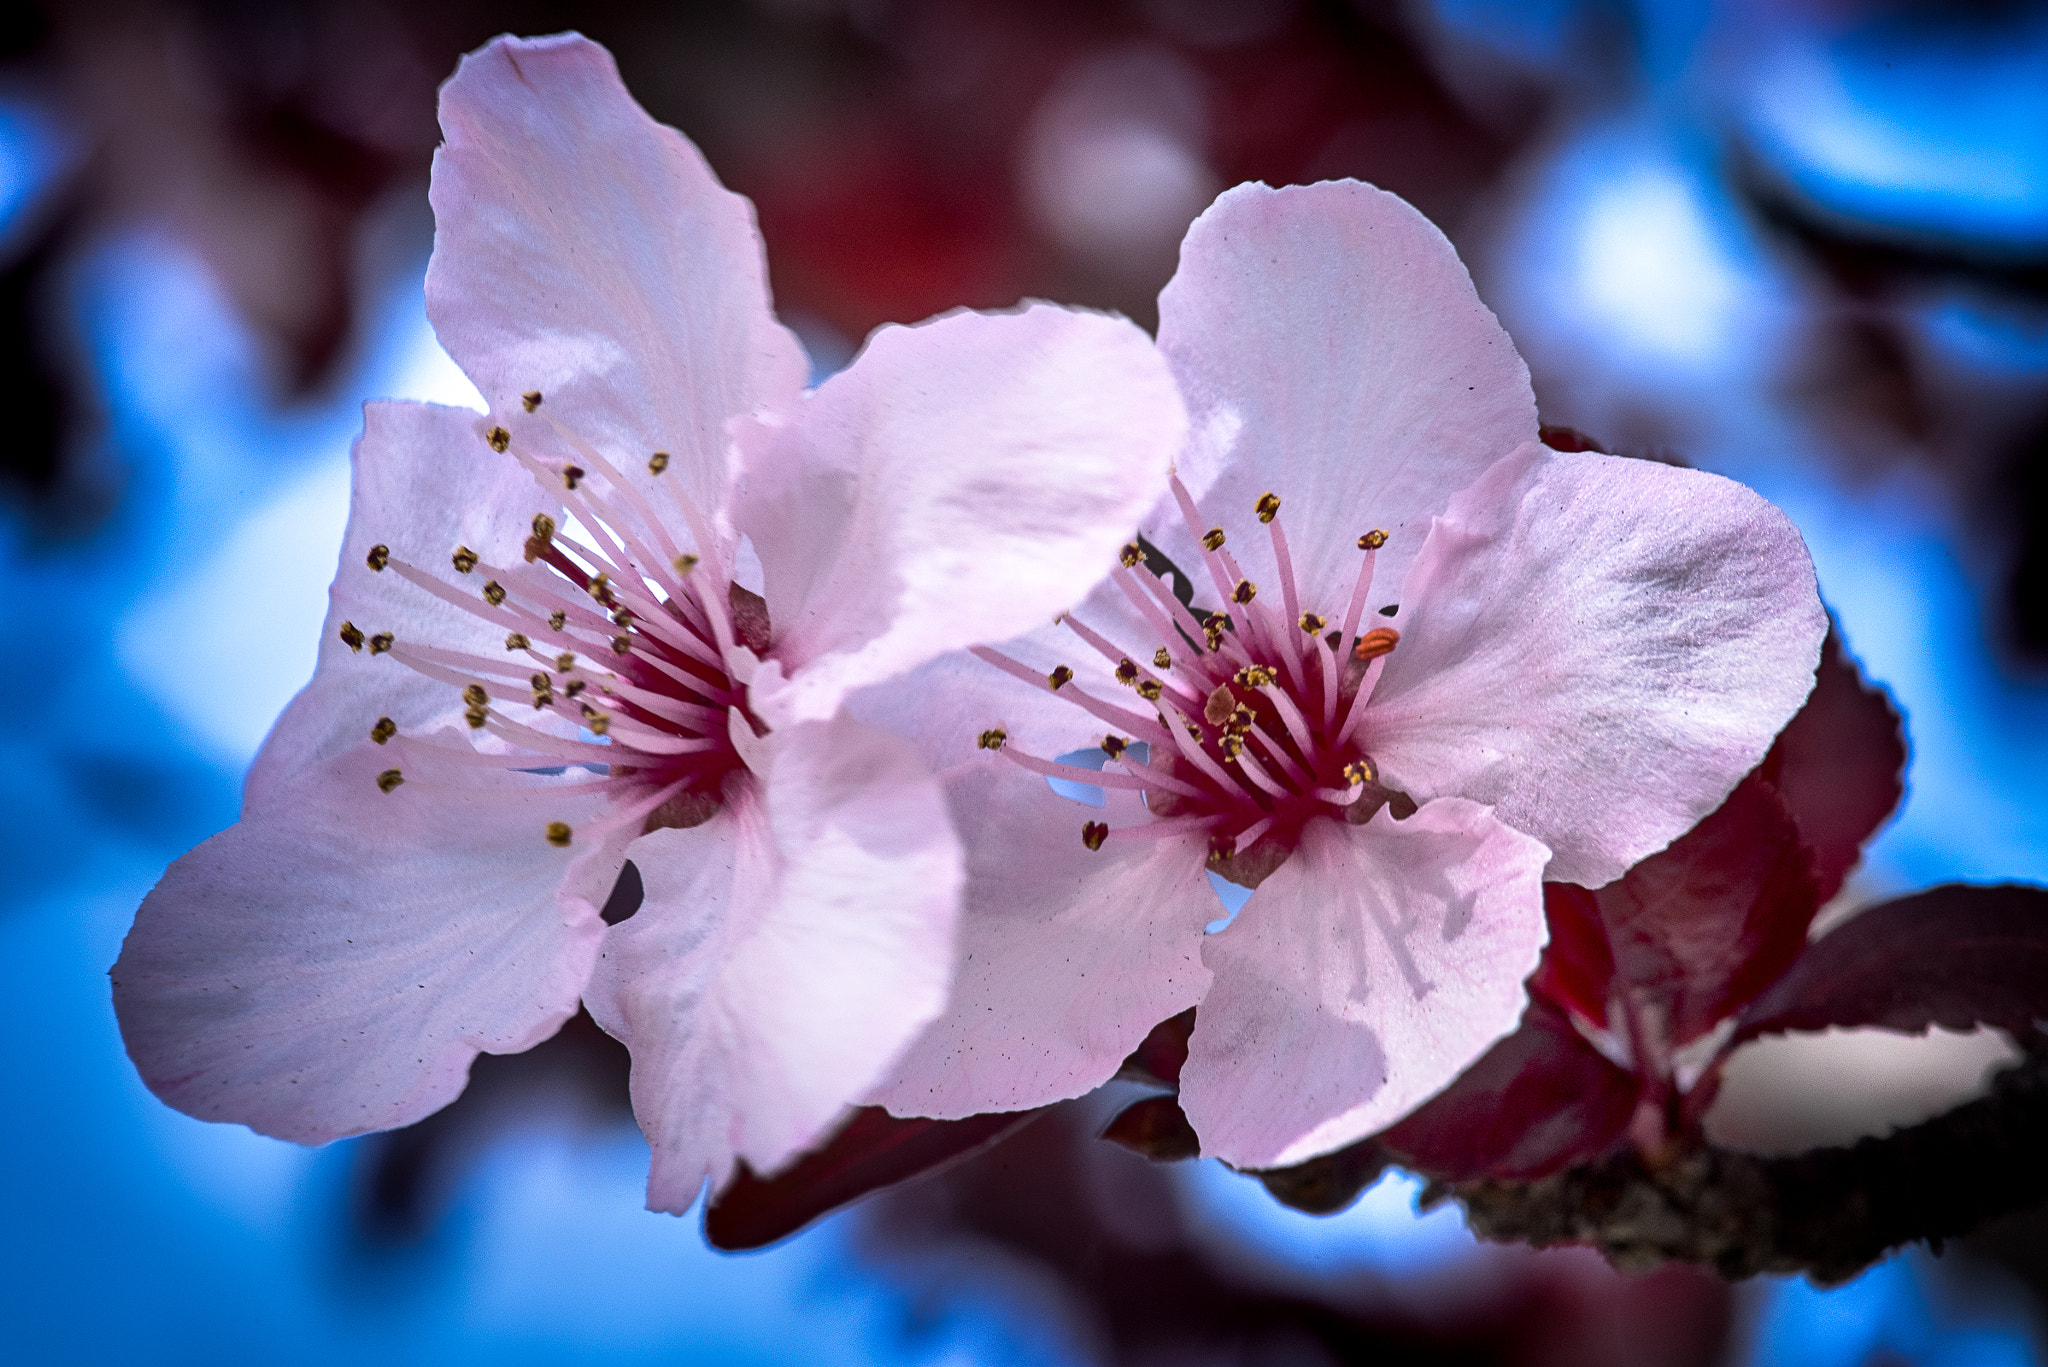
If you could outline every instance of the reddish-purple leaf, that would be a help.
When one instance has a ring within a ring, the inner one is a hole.
[[[1188,1053],[1188,1043],[1196,1016],[1196,1008],[1191,1007],[1154,1027],[1120,1067],[1118,1076],[1133,1081],[1154,1082],[1176,1087]]]
[[[1831,898],[1859,857],[1861,846],[1894,809],[1901,798],[1906,748],[1900,720],[1885,691],[1867,684],[1832,630],[1825,640],[1814,692],[1782,734],[1758,771],[1783,797],[1813,855],[1820,900]]]
[[[2048,889],[2016,885],[1981,886],[1948,885],[1865,910],[1814,942],[1786,974],[1742,1014],[1736,1039],[1786,1031],[1865,1026],[1918,1033],[1932,1026],[1961,1030],[1984,1024],[2024,1033],[2048,1015]]]
[[[980,1115],[954,1121],[896,1117],[876,1106],[857,1109],[841,1130],[823,1147],[804,1157],[776,1177],[764,1180],[742,1165],[737,1176],[712,1201],[705,1214],[705,1237],[715,1247],[730,1251],[760,1248],[788,1236],[813,1221],[874,1191],[925,1173],[993,1144],[1040,1114],[1038,1110]]]
[[[1544,889],[1549,938],[1537,970],[1530,980],[1530,990],[1599,1029],[1608,1026],[1608,998],[1615,965],[1596,894],[1573,884],[1546,883]]]
[[[1636,1047],[1653,1051],[1673,1049],[1707,1032],[1777,978],[1800,952],[1819,900],[1807,850],[1789,811],[1770,786],[1753,774],[1737,786],[1723,806],[1671,845],[1594,894],[1614,953],[1618,989],[1626,993],[1638,1027],[1649,1034]]]
[[[1160,1095],[1143,1099],[1123,1109],[1105,1128],[1100,1137],[1129,1149],[1155,1162],[1170,1162],[1196,1158],[1200,1149],[1199,1138],[1173,1095]]]
[[[1606,1152],[1623,1134],[1642,1092],[1639,1081],[1594,1050],[1561,1013],[1539,1001],[1532,1001],[1518,1030],[1495,1045],[1443,1092],[1376,1139],[1404,1165],[1445,1180],[1462,1181],[1484,1178],[1534,1179]]]

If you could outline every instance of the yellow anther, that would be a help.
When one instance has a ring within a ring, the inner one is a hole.
[[[555,658],[556,673],[565,673],[575,668],[577,657],[573,652],[564,651]]]
[[[503,453],[509,448],[511,438],[508,430],[501,426],[492,426],[485,434],[485,439],[488,445],[496,452]]]
[[[587,681],[578,679],[567,682],[564,686],[564,695],[573,699],[582,693],[587,688]]]
[[[558,632],[562,631],[566,622],[567,612],[562,610],[557,610],[549,616],[548,621],[549,628],[553,631]]]
[[[532,535],[544,542],[551,541],[557,529],[556,521],[548,513],[543,512],[534,514],[531,524]]]
[[[1254,510],[1260,521],[1269,524],[1273,521],[1281,507],[1281,499],[1269,490],[1261,496],[1255,504]]]
[[[1269,685],[1274,682],[1274,674],[1262,665],[1248,665],[1238,671],[1233,680],[1240,685],[1249,688],[1256,688]]]
[[[675,569],[679,576],[688,576],[701,561],[701,557],[693,553],[684,553],[677,556],[673,563]]]
[[[1254,598],[1257,592],[1257,586],[1247,578],[1239,580],[1232,592],[1232,597],[1235,602],[1241,605],[1249,604]]]
[[[1007,740],[1007,732],[1003,729],[998,727],[985,730],[980,733],[977,739],[977,748],[992,751],[999,751]]]
[[[523,633],[515,631],[508,634],[505,641],[505,650],[510,651],[530,648],[531,642]]]
[[[376,783],[381,792],[389,794],[404,782],[404,778],[400,769],[394,767],[381,772],[376,779]]]
[[[365,638],[364,633],[350,621],[344,620],[338,631],[339,639],[355,653],[361,653]]]
[[[587,581],[586,590],[590,596],[600,602],[609,604],[612,600],[612,593],[607,572],[599,572]]]
[[[1073,670],[1069,667],[1062,664],[1055,667],[1047,676],[1048,685],[1052,690],[1056,691],[1072,680],[1074,676]]]
[[[585,726],[594,734],[601,736],[607,734],[610,716],[587,704],[582,704],[581,715]]]
[[[476,552],[465,546],[459,545],[452,554],[451,561],[458,573],[466,574],[475,570],[479,558]]]
[[[467,724],[473,729],[482,729],[486,724],[488,713],[486,707],[476,706],[465,709],[464,718]]]
[[[368,638],[368,647],[371,654],[376,655],[390,650],[395,643],[395,636],[391,633],[385,632],[376,634]]]
[[[1204,626],[1204,633],[1208,649],[1213,653],[1220,651],[1224,629],[1220,620],[1213,615]]]
[[[1205,550],[1213,552],[1220,549],[1226,542],[1226,536],[1224,531],[1219,525],[1206,531],[1201,538],[1201,543]]]
[[[1121,549],[1119,555],[1120,563],[1127,568],[1134,568],[1144,559],[1142,547],[1136,542],[1126,543]]]
[[[582,468],[572,464],[568,464],[561,469],[560,476],[565,488],[572,491],[576,489],[586,473]]]
[[[1227,757],[1234,759],[1241,754],[1245,747],[1243,737],[1235,733],[1227,733],[1218,740],[1219,747]]]
[[[1163,689],[1159,681],[1145,678],[1135,685],[1135,689],[1140,696],[1148,701],[1155,701],[1161,696]]]
[[[1082,830],[1082,842],[1087,849],[1095,852],[1101,848],[1109,833],[1109,828],[1104,822],[1091,822],[1084,823]]]
[[[398,729],[393,719],[387,716],[379,718],[373,725],[370,731],[370,736],[374,743],[381,745],[385,744],[396,734]]]
[[[1376,771],[1368,761],[1362,759],[1352,761],[1344,766],[1342,773],[1347,785],[1354,786],[1376,781]]]
[[[548,843],[558,848],[566,848],[572,843],[573,831],[569,824],[559,821],[550,821],[545,828],[545,838]]]
[[[1118,682],[1126,686],[1135,686],[1140,676],[1140,671],[1134,662],[1127,657],[1119,662],[1114,670],[1114,676]]]
[[[522,403],[525,411],[531,413],[541,406],[543,399],[542,393],[536,389],[522,394]]]
[[[497,580],[490,580],[485,583],[482,590],[482,595],[488,603],[494,606],[502,605],[507,595],[503,586]]]
[[[1171,656],[1166,648],[1160,647],[1155,652],[1153,659],[1154,667],[1160,670],[1169,670],[1172,666]]]
[[[537,710],[550,706],[555,699],[551,689],[542,687],[534,690],[532,696],[532,706]]]
[[[632,652],[632,641],[630,636],[622,634],[611,638],[610,644],[612,649],[615,653],[623,655]]]
[[[1369,661],[1392,652],[1398,644],[1400,637],[1398,631],[1392,628],[1383,627],[1373,629],[1359,638],[1353,649],[1353,658],[1359,661]]]
[[[610,620],[616,625],[623,627],[629,626],[634,619],[633,613],[625,607],[618,607],[610,614]]]
[[[1326,623],[1325,619],[1319,615],[1311,612],[1304,612],[1298,620],[1298,624],[1303,631],[1312,636],[1317,634],[1324,630]]]
[[[462,695],[466,703],[473,707],[482,707],[488,704],[489,698],[487,691],[480,684],[472,683],[464,688]]]
[[[1389,534],[1383,529],[1376,529],[1359,536],[1357,544],[1359,549],[1369,551],[1376,550],[1385,545]]]
[[[1101,744],[1101,749],[1112,759],[1120,757],[1128,748],[1129,742],[1127,738],[1122,738],[1112,733],[1105,736]]]
[[[536,672],[530,676],[530,686],[536,691],[548,690],[552,685],[550,678],[545,672]]]
[[[380,543],[371,547],[366,556],[366,563],[369,569],[375,572],[382,572],[389,563],[390,551],[387,545]]]
[[[1231,710],[1224,721],[1227,729],[1243,734],[1248,732],[1255,720],[1255,715],[1249,706],[1239,702]]]
[[[646,465],[651,475],[658,475],[662,473],[669,467],[670,457],[668,453],[656,450],[650,457]]]

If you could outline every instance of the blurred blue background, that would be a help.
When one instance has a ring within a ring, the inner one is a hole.
[[[16,683],[0,736],[9,782],[0,958],[11,1045],[0,1058],[0,1358],[10,1362],[886,1362],[1393,1361],[2001,1365],[2043,1361],[2044,1225],[2020,1218],[1943,1256],[1901,1255],[1842,1288],[1612,1275],[1592,1256],[1480,1248],[1448,1208],[1418,1216],[1413,1181],[1393,1175],[1338,1218],[1297,1216],[1214,1164],[1154,1168],[1088,1138],[1106,1112],[1083,1106],[953,1175],[870,1202],[761,1255],[712,1254],[695,1225],[640,1209],[646,1152],[617,1102],[602,1041],[571,1039],[504,1069],[419,1133],[303,1150],[170,1112],[142,1089],[122,1053],[104,978],[137,904],[169,860],[234,818],[241,775],[273,716],[308,675],[347,503],[346,453],[368,396],[471,400],[422,314],[433,86],[491,33],[580,27],[612,45],[635,92],[758,202],[781,307],[827,371],[876,323],[1040,294],[1149,316],[1185,222],[1227,183],[1356,174],[1405,194],[1445,226],[1530,362],[1545,417],[1629,452],[1669,453],[1754,484],[1799,522],[1849,646],[1906,713],[1913,747],[1908,796],[1848,891],[1858,901],[1954,879],[2048,881],[2048,13],[2020,4],[1133,1],[1116,5],[810,0],[666,6],[151,3],[17,6],[0,19],[0,595]]]

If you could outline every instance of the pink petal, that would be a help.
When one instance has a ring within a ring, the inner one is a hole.
[[[1501,462],[1455,499],[1401,588],[1400,639],[1365,720],[1363,743],[1391,784],[1418,799],[1457,794],[1493,804],[1500,819],[1552,847],[1551,879],[1602,886],[1697,823],[1754,767],[1809,693],[1827,623],[1803,540],[1782,513],[1747,488],[1710,474],[1591,454],[1558,455],[1532,443]]]
[[[643,478],[649,453],[663,449],[675,458],[666,479],[679,479],[708,515],[723,497],[727,419],[762,406],[793,402],[808,375],[801,347],[772,317],[761,245],[750,204],[720,186],[695,146],[647,116],[624,89],[608,52],[577,35],[525,41],[501,37],[466,58],[442,91],[440,114],[445,141],[435,156],[431,194],[438,232],[426,284],[429,315],[443,344],[520,438],[548,447],[542,419],[522,416],[521,393],[541,390],[547,415],[562,420],[633,478]]]
[[[1362,828],[1322,819],[1308,823],[1297,852],[1258,888],[1231,926],[1203,945],[1216,982],[1199,1007],[1181,1079],[1181,1105],[1202,1139],[1202,1152],[1239,1167],[1283,1167],[1331,1151],[1390,1125],[1443,1088],[1518,1023],[1527,1000],[1523,982],[1535,967],[1546,936],[1540,882],[1547,853],[1540,843],[1504,825],[1476,803],[1449,799],[1430,803],[1399,823],[1385,809]]]
[[[1179,468],[1209,518],[1223,522],[1236,555],[1254,582],[1270,583],[1274,572],[1268,539],[1251,520],[1252,504],[1268,490],[1278,494],[1305,607],[1331,617],[1342,613],[1358,568],[1357,537],[1376,526],[1392,533],[1378,560],[1373,607],[1389,602],[1428,530],[1429,517],[1498,458],[1537,435],[1538,422],[1526,367],[1441,232],[1400,198],[1352,180],[1278,189],[1251,183],[1226,191],[1186,234],[1178,272],[1160,296],[1159,341],[1187,400],[1194,439]],[[1197,553],[1175,513],[1157,521],[1162,543],[1184,568],[1194,568]]]
[[[561,505],[509,456],[495,453],[475,437],[476,412],[414,402],[373,402],[364,406],[364,429],[354,445],[351,508],[313,679],[276,722],[246,781],[246,800],[252,807],[320,765],[361,744],[378,718],[389,716],[409,735],[456,723],[464,706],[457,689],[418,674],[390,657],[352,649],[337,634],[346,620],[368,635],[391,631],[400,641],[503,657],[506,629],[437,598],[390,569],[373,573],[365,562],[372,545],[384,544],[393,554],[481,602],[482,573],[458,574],[449,560],[457,546],[467,545],[491,565],[519,564],[532,516],[542,511],[559,518]]]
[[[911,739],[934,771],[946,772],[962,764],[1005,763],[977,749],[979,734],[998,727],[1024,751],[1047,759],[1099,744],[1112,727],[1072,702],[1082,689],[1121,707],[1137,705],[1132,693],[1114,681],[1111,666],[1063,625],[1048,625],[994,647],[1044,678],[1062,663],[1074,671],[1076,684],[1058,691],[1022,681],[978,657],[958,650],[945,653],[904,675],[852,692],[846,701],[850,714]],[[1126,601],[1113,585],[1103,584],[1070,615],[1150,658],[1156,643],[1147,629],[1132,622]]]
[[[112,974],[115,1003],[130,1056],[152,1092],[183,1112],[307,1144],[408,1124],[448,1103],[462,1090],[474,1054],[520,1052],[552,1034],[575,1009],[604,928],[586,898],[616,875],[620,860],[593,868],[586,839],[562,850],[544,839],[550,820],[583,828],[601,811],[599,796],[550,796],[540,777],[467,769],[381,793],[373,779],[391,757],[366,742],[273,794],[242,821],[178,860],[144,903]]]
[[[745,780],[714,819],[695,828],[654,830],[629,847],[647,890],[640,911],[608,932],[587,999],[594,1017],[633,1051],[633,1106],[654,1150],[648,1206],[680,1213],[691,1205],[705,1180],[723,1185],[736,1157],[766,1175],[817,1144],[945,1002],[961,879],[961,854],[947,821],[942,793],[906,742],[843,718],[777,730],[766,742],[768,772],[759,787]]]
[[[742,469],[732,517],[760,554],[783,685],[759,684],[763,704],[783,717],[829,717],[848,690],[910,670],[946,650],[1013,637],[1073,606],[1111,569],[1139,519],[1164,492],[1169,461],[1181,443],[1185,423],[1176,389],[1150,340],[1126,319],[1038,304],[1010,314],[955,313],[916,327],[879,329],[852,365],[821,387],[787,423],[750,423],[737,431]]]
[[[1024,1109],[1083,1094],[1108,1079],[1154,1025],[1200,1001],[1210,978],[1199,953],[1204,925],[1221,914],[1204,869],[1205,844],[1200,836],[1111,842],[1098,851],[1087,850],[1079,836],[1082,822],[1104,814],[1053,796],[1033,775],[989,764],[963,766],[948,781],[948,800],[969,860],[952,1003],[869,1098],[898,1114],[956,1118],[986,1111]],[[1142,823],[1143,815],[1111,805],[1111,825]]]

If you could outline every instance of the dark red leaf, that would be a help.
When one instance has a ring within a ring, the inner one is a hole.
[[[2015,885],[1981,886],[1948,885],[1865,910],[1814,942],[1786,974],[1741,1015],[1737,1039],[1784,1031],[1866,1026],[1918,1033],[1934,1025],[1961,1030],[1984,1024],[2024,1033],[2048,1014],[2048,889]]]
[[[1587,889],[1571,884],[1547,883],[1544,890],[1549,939],[1537,971],[1530,981],[1531,991],[1576,1014],[1596,1029],[1608,1026],[1608,998],[1615,965],[1596,895]]]
[[[1156,1162],[1169,1162],[1195,1158],[1199,1153],[1199,1139],[1174,1096],[1161,1095],[1143,1099],[1122,1110],[1102,1132],[1101,1138],[1118,1144]]]
[[[1858,859],[1862,845],[1898,804],[1903,792],[1902,773],[1907,754],[1901,723],[1886,692],[1865,682],[1854,660],[1845,653],[1832,630],[1825,641],[1814,692],[1782,733],[1760,769],[1786,803],[1813,855],[1821,901],[1832,897]]]
[[[1486,1178],[1525,1179],[1543,1176],[1605,1152],[1623,1135],[1642,1090],[1637,1079],[1599,1054],[1555,1008],[1532,1000],[1519,1029],[1495,1045],[1442,1093],[1377,1138],[1403,1165],[1451,1182]]]
[[[1700,1036],[1771,983],[1800,953],[1819,898],[1799,829],[1773,789],[1754,774],[1739,784],[1722,807],[1668,847],[1595,894],[1614,954],[1618,987],[1626,993],[1639,1027],[1654,1034],[1635,1043],[1644,1050],[1669,1050]]]
[[[1129,1080],[1153,1082],[1175,1087],[1188,1053],[1188,1042],[1196,1016],[1196,1008],[1191,1008],[1155,1026],[1121,1066],[1118,1075]]]
[[[1039,1110],[980,1115],[954,1121],[896,1117],[879,1107],[860,1107],[833,1139],[774,1178],[763,1180],[745,1167],[710,1204],[705,1215],[706,1239],[715,1247],[730,1251],[760,1248],[796,1232],[815,1219],[883,1187],[899,1183],[989,1146],[1041,1114]]]

